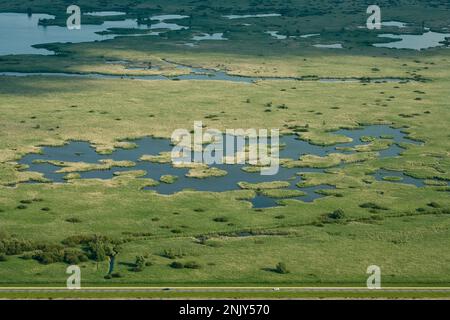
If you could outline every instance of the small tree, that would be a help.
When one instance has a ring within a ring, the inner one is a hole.
[[[286,274],[290,272],[288,271],[286,266],[285,263],[281,262],[279,262],[276,266],[275,271],[280,274]]]
[[[182,269],[184,268],[184,264],[180,262],[175,261],[171,263],[170,266],[171,268],[178,269]]]
[[[133,271],[138,272],[140,272],[144,270],[146,263],[146,261],[144,257],[142,256],[136,256],[135,265]]]

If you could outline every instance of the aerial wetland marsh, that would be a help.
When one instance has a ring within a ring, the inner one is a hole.
[[[450,136],[449,132],[450,64],[450,5],[445,1],[399,1],[384,10],[381,30],[366,30],[366,6],[347,2],[330,7],[330,1],[263,1],[259,2],[241,1],[203,3],[175,0],[154,5],[147,1],[107,1],[80,1],[82,30],[66,29],[66,4],[62,1],[0,2],[0,31],[0,62],[0,285],[7,286],[65,285],[67,265],[80,265],[84,284],[154,286],[189,285],[220,286],[365,286],[369,264],[381,266],[383,286],[450,286]],[[267,176],[260,174],[261,166],[248,164],[178,165],[171,162],[172,132],[180,128],[191,130],[195,121],[202,121],[204,130],[238,128],[280,129],[278,174]]]

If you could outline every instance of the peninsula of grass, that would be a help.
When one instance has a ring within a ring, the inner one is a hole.
[[[241,189],[255,190],[276,189],[282,188],[286,188],[290,186],[290,183],[286,181],[272,181],[270,182],[253,183],[243,182],[239,182],[238,185]]]

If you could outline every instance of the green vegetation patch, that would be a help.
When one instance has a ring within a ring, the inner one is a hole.
[[[287,189],[289,190],[281,189],[265,189],[260,192],[260,193],[265,196],[273,198],[289,198],[305,196],[306,194],[305,192],[298,190],[293,190]]]
[[[270,182],[253,183],[243,182],[239,182],[238,185],[241,189],[254,190],[276,189],[282,188],[286,188],[290,186],[290,183],[286,181],[272,181]]]
[[[221,177],[227,175],[227,171],[213,167],[214,168],[208,168],[199,167],[191,169],[190,169],[188,173],[187,172],[186,177],[192,178],[203,179],[211,177]]]
[[[171,153],[169,152],[162,152],[158,155],[144,155],[139,159],[142,161],[148,161],[154,163],[158,163],[163,164],[172,162],[171,161]]]
[[[171,175],[164,175],[160,177],[160,182],[162,182],[168,184],[172,184],[176,182],[178,178],[177,176]]]

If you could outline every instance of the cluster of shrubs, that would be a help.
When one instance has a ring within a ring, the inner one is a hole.
[[[7,255],[16,255],[21,254],[25,252],[30,251],[37,249],[36,245],[29,241],[13,238],[8,238],[10,237],[6,238],[0,239],[0,254]]]
[[[175,250],[177,249],[164,249],[163,254],[162,252],[161,256],[166,258],[171,259],[181,258],[185,256],[185,254],[181,249]]]
[[[319,227],[323,227],[325,224],[334,223],[341,223],[345,222],[346,215],[343,209],[338,209],[334,211],[333,212],[321,215],[319,219],[313,222],[312,225]]]
[[[342,209],[338,209],[334,211],[333,212],[328,214],[328,218],[334,220],[340,220],[345,218],[345,214],[343,210]]]
[[[371,202],[367,202],[360,205],[358,205],[362,208],[376,210],[390,210],[386,207],[384,207],[375,203]]]
[[[81,235],[71,236],[67,238],[62,241],[62,244],[67,246],[72,247],[80,245],[86,245],[92,242],[98,241],[109,242],[114,242],[109,238],[105,236],[98,235],[92,234],[94,235]]]
[[[34,259],[44,264],[48,264],[58,262],[65,262],[71,264],[76,264],[80,262],[87,261],[88,257],[82,251],[73,249],[67,249],[60,245],[37,244],[29,241],[13,238],[5,238],[0,240],[0,256],[2,256],[4,261],[6,260],[6,256],[23,254],[22,259]]]
[[[431,208],[417,208],[416,211],[417,212],[424,214],[450,214],[450,208],[444,208],[431,206],[428,204]],[[412,216],[415,213],[411,213]]]
[[[132,271],[136,272],[140,272],[143,271],[146,265],[146,261],[144,257],[142,256],[137,256],[135,261],[135,265],[132,270]]]
[[[132,267],[132,268],[129,269],[129,271],[138,272],[142,272],[145,268],[146,267],[152,266],[154,264],[150,261],[147,261],[148,255],[144,255],[146,256],[136,256],[135,262]]]
[[[60,244],[46,244],[36,243],[26,240],[6,236],[0,237],[0,261],[5,261],[7,256],[12,255],[18,255],[22,254],[22,259],[33,259],[43,264],[48,264],[62,262],[69,264],[77,264],[88,261],[90,259],[99,262],[104,261],[109,257],[113,257],[119,252],[120,248],[117,242],[111,240],[104,236],[92,235],[83,235],[79,236],[73,236],[66,239]]]
[[[105,236],[99,235],[81,235],[73,236],[69,237],[62,241],[62,244],[66,246],[71,247],[81,246],[83,250],[87,254],[88,258],[98,262],[105,261],[108,257],[112,257],[116,255],[120,250],[120,245],[124,241],[114,240],[109,238]]]
[[[47,245],[40,250],[37,250],[32,256],[33,259],[43,264],[50,264],[59,262],[63,262],[69,264],[78,264],[82,262],[85,262],[89,260],[88,256],[80,250],[72,249],[66,249],[58,245]],[[27,259],[27,256],[23,257]]]

